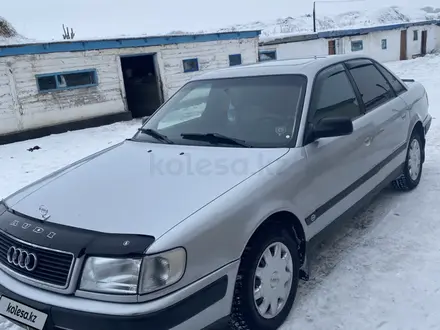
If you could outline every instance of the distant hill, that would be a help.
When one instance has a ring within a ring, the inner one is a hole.
[[[316,21],[317,31],[333,30],[375,26],[408,22],[422,21],[427,20],[440,19],[440,8],[429,6],[414,10],[409,8],[395,6],[370,10],[356,11],[350,11],[337,15],[329,16],[318,10]],[[312,32],[313,28],[313,23],[312,14],[309,13],[295,17],[290,16],[271,20],[262,20],[228,26],[220,29],[196,31],[189,31],[182,29],[172,31],[164,34],[186,34],[248,30],[262,30],[261,39],[266,40],[296,34]],[[6,19],[0,17],[0,45],[16,44],[28,42],[36,42],[20,35]],[[126,34],[117,36],[111,35],[98,38],[114,38],[143,37],[149,35],[129,35]],[[60,36],[60,39],[51,41],[58,41],[62,40]]]
[[[440,19],[440,8],[426,7],[416,10],[392,6],[394,7],[380,8],[375,10],[361,11],[352,11],[333,16],[326,16],[318,12],[316,19],[317,30],[321,31],[374,26],[427,20]],[[313,22],[312,13],[294,17],[286,17],[273,20],[264,20],[228,26],[219,30],[214,30],[196,31],[199,32],[221,32],[245,30],[262,30],[261,39],[267,39],[294,34],[313,32]],[[179,34],[186,33],[195,33],[189,32],[178,31]]]

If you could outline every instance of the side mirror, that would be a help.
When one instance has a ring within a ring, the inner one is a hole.
[[[142,120],[142,125],[146,124],[145,123],[149,118],[149,116],[145,116],[147,117],[143,117]]]
[[[319,138],[332,137],[342,136],[351,134],[353,131],[353,127],[352,120],[347,117],[339,117],[337,118],[324,118],[318,121],[318,122],[313,128],[313,136],[315,140]]]

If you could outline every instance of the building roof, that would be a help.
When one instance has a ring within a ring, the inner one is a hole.
[[[115,49],[139,47],[157,46],[173,44],[206,42],[224,40],[231,40],[251,38],[257,38],[260,34],[262,30],[253,30],[249,31],[224,32],[218,33],[196,34],[172,35],[152,36],[132,38],[104,39],[96,40],[80,40],[42,43],[34,43],[14,45],[0,46],[0,57],[20,55],[41,54],[61,52],[67,52],[84,51],[108,49]]]
[[[246,65],[234,66],[205,73],[194,77],[193,80],[219,79],[228,78],[253,76],[268,75],[291,74],[303,74],[309,77],[314,77],[317,72],[329,65],[352,59],[367,58],[372,58],[361,54],[345,54],[343,55],[332,55],[309,57],[296,59],[265,61],[254,64]]]
[[[343,37],[350,36],[362,35],[374,32],[386,31],[398,29],[406,29],[410,27],[422,26],[431,25],[440,25],[440,20],[428,20],[425,21],[402,23],[393,24],[361,28],[325,31],[314,33],[300,34],[276,38],[272,38],[265,41],[261,41],[259,45],[274,45],[278,44],[305,41],[323,38],[339,38]]]

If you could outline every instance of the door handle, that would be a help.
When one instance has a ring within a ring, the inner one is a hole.
[[[400,110],[396,109],[392,109],[393,112],[401,112],[402,110],[401,118],[404,119],[406,118],[407,114],[406,110],[408,109]]]
[[[366,146],[370,146],[372,139],[371,137],[367,137],[364,141],[364,143]]]

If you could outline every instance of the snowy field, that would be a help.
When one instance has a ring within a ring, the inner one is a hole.
[[[436,120],[440,113],[440,94],[437,89],[440,84],[440,56],[429,56],[425,58],[387,64],[403,78],[413,78],[423,83],[427,89],[431,106],[430,111],[434,118],[428,137],[425,165],[421,183],[415,191],[408,193],[399,193],[387,190],[380,194],[368,209],[349,222],[322,246],[312,266],[312,279],[308,282],[302,282],[292,314],[282,330],[306,329],[311,330],[334,330],[338,329],[359,330],[411,330],[440,329],[440,245],[440,126]],[[133,135],[140,124],[139,120],[86,130],[66,133],[0,147],[0,198],[41,177],[69,163]],[[5,321],[0,321],[0,329],[19,329]],[[31,152],[26,150],[35,146],[42,148]]]

